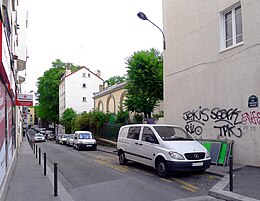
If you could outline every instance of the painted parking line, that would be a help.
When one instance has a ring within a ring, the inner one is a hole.
[[[129,171],[129,169],[127,167],[118,165],[114,165],[108,162],[102,160],[96,159],[94,161],[100,164],[113,169],[121,172],[125,172],[124,173]]]
[[[168,183],[172,183],[173,181],[168,179],[162,178],[159,179],[161,180]]]
[[[191,184],[176,178],[172,178],[172,180],[176,181],[184,185],[185,186],[186,186],[197,191],[198,189],[199,191],[199,188]]]
[[[186,190],[190,191],[194,193],[198,191],[194,189],[187,186],[180,186]]]

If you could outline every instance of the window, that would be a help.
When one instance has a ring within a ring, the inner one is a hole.
[[[83,102],[86,102],[87,101],[86,97],[83,97]]]
[[[134,139],[138,140],[139,139],[139,135],[140,133],[141,127],[130,127],[128,131],[127,138]]]
[[[90,77],[90,73],[88,73],[88,77]]]
[[[86,73],[83,73],[82,77],[86,77]]]
[[[159,144],[158,140],[157,139],[152,130],[148,127],[144,127],[142,138],[142,141],[153,143]]]
[[[242,42],[243,40],[242,20],[242,18],[241,5],[236,4],[231,8],[227,10],[226,10],[221,14],[222,22],[222,49],[224,49],[233,46]]]
[[[82,87],[85,88],[86,88],[86,82],[85,84],[84,82]]]

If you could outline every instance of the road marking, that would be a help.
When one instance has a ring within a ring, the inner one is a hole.
[[[199,190],[199,188],[191,184],[176,178],[171,179],[174,180],[186,186],[195,190]]]
[[[167,179],[163,178],[160,178],[160,180],[170,183],[172,183],[172,180]]]
[[[126,167],[121,166],[117,165],[114,165],[105,161],[100,160],[97,159],[93,161],[96,161],[98,163],[111,168],[122,172],[127,172],[130,170]]]
[[[192,188],[190,188],[187,186],[180,186],[183,188],[194,193],[198,191]]]

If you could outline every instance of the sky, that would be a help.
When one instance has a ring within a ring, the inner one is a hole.
[[[123,76],[126,72],[126,58],[131,56],[135,52],[142,50],[148,50],[151,48],[155,48],[162,52],[163,50],[163,39],[162,34],[157,28],[147,21],[143,21],[137,17],[137,13],[141,11],[145,13],[148,19],[150,20],[162,29],[162,0],[75,0],[71,1],[67,0],[27,0],[28,16],[27,40],[28,56],[26,71],[25,91],[37,91],[36,83],[38,77],[42,76],[44,72],[52,67],[52,62],[58,59],[65,63],[69,62],[75,65],[85,66],[95,73],[97,69],[101,71],[101,77],[105,80],[113,76]]]

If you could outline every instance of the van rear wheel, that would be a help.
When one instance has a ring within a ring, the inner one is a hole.
[[[163,178],[169,177],[168,176],[168,168],[165,160],[161,158],[157,160],[156,163],[156,171],[158,175],[159,176]]]
[[[123,151],[120,151],[119,154],[119,163],[122,165],[126,165],[127,161],[127,158],[126,160],[125,155]]]

